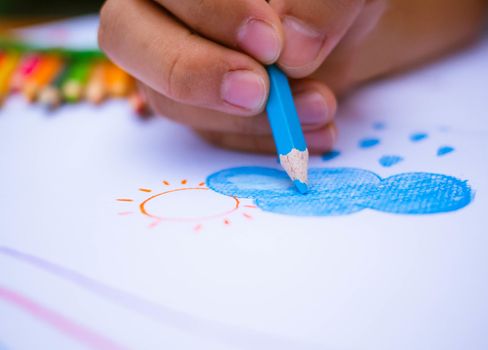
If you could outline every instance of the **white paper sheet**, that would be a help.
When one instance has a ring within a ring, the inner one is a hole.
[[[87,105],[66,106],[51,115],[39,107],[28,106],[19,98],[10,99],[0,113],[0,349],[122,349],[487,349],[488,310],[487,200],[488,190],[488,130],[487,117],[488,38],[467,50],[426,68],[363,88],[342,103],[338,118],[341,135],[336,150],[341,153],[330,161],[313,156],[310,168],[354,168],[375,173],[382,178],[371,193],[351,193],[350,199],[362,208],[351,214],[340,210],[333,215],[300,216],[279,214],[264,188],[280,182],[257,172],[247,186],[256,185],[256,199],[227,196],[208,188],[207,176],[225,169],[247,166],[279,169],[275,157],[238,153],[210,147],[184,128],[161,118],[143,122],[134,116],[124,101],[113,101],[98,108]],[[452,197],[452,187],[439,187],[447,196],[433,207],[446,211],[446,204],[465,199],[463,208],[451,207],[453,211],[427,214],[423,202],[410,213],[387,213],[384,209],[406,211],[405,207],[388,205],[395,198],[408,202],[413,196],[391,190],[382,203],[371,201],[379,188],[388,189],[385,179],[414,172],[454,177],[457,185],[466,181],[471,192]],[[381,166],[379,159],[386,155],[402,157],[402,161],[389,167]],[[446,145],[454,151],[438,157],[438,149]],[[311,213],[299,205],[293,210],[303,215]],[[156,220],[140,211],[142,202],[145,212],[164,219]],[[365,139],[371,147],[358,146]]]

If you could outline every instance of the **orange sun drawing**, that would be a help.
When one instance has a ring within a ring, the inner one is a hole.
[[[183,180],[179,181],[177,186],[174,186],[169,182],[165,180],[161,182],[162,190],[154,190],[150,188],[139,188],[139,191],[145,195],[142,200],[138,200],[131,198],[117,198],[116,201],[122,203],[126,206],[137,205],[136,209],[130,210],[125,210],[117,213],[122,216],[127,216],[138,212],[151,220],[149,227],[153,228],[164,222],[178,222],[192,224],[195,231],[201,231],[205,223],[212,220],[221,220],[222,224],[228,226],[232,223],[231,216],[239,212],[241,217],[248,221],[254,218],[248,211],[257,207],[253,205],[245,205],[236,197],[222,195],[213,191],[206,187],[204,182],[201,182],[196,185],[189,184],[187,180]]]

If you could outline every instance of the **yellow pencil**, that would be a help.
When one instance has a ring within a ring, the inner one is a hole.
[[[10,82],[11,78],[20,59],[20,55],[17,53],[6,53],[2,59],[0,67],[0,104],[2,104],[5,97],[9,94],[10,90]]]

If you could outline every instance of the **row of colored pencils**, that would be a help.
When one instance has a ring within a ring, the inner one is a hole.
[[[0,49],[0,105],[10,94],[21,93],[29,103],[39,103],[50,108],[55,108],[64,103],[74,103],[85,100],[94,104],[99,104],[110,98],[127,98],[137,113],[145,113],[145,103],[137,91],[134,79],[124,71],[101,55],[86,55],[66,54],[60,51],[44,52],[28,52],[12,49]]]

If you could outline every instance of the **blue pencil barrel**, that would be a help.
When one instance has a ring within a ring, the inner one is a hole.
[[[287,77],[278,67],[272,65],[267,67],[270,81],[270,91],[269,98],[266,109],[275,142],[277,148],[278,154],[285,155],[289,153],[294,148],[300,151],[305,151],[307,147],[305,141],[297,112],[293,100],[293,98]]]

